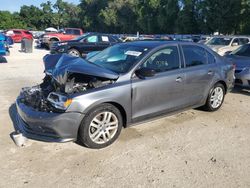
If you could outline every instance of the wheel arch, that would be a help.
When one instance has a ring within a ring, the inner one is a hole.
[[[121,114],[122,116],[123,122],[123,126],[124,128],[127,127],[128,117],[127,111],[125,109],[122,105],[117,102],[113,101],[100,101],[98,102],[93,104],[86,109],[84,110],[84,114],[87,114],[92,110],[103,104],[110,104],[117,108]]]
[[[120,112],[122,116],[123,122],[123,127],[126,128],[127,124],[127,114],[125,110],[122,105],[118,104],[120,103],[112,102],[104,102],[110,104],[116,107]]]
[[[225,90],[225,93],[227,93],[228,88],[226,82],[222,80],[217,81],[214,85],[215,85],[219,83],[223,85]]]
[[[52,37],[48,40],[53,41],[54,40],[55,41],[59,41],[61,40],[57,37],[53,37],[55,36]]]

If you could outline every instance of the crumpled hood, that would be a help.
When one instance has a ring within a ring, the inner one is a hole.
[[[229,58],[236,66],[236,69],[250,68],[250,57],[241,56],[233,55],[228,55],[223,57]]]
[[[56,54],[54,55],[47,55],[43,58],[45,67],[45,72],[48,74],[52,75],[53,78],[57,80],[57,82],[61,84],[62,85],[66,83],[69,74],[72,73],[77,73],[94,76],[104,78],[115,80],[120,76],[116,73],[112,71],[99,66],[91,63],[83,59],[78,57],[74,57],[67,54]]]

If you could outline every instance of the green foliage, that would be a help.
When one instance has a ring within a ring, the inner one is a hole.
[[[18,13],[14,13],[12,14],[8,11],[0,11],[0,29],[18,28],[26,28],[27,26],[21,19]]]
[[[135,33],[138,31],[142,33],[154,34],[169,33],[180,33],[191,34],[200,33],[209,34],[216,32],[227,34],[250,34],[250,19],[248,19],[250,14],[250,0],[81,0],[79,5],[75,5],[64,0],[58,0],[53,4],[49,1],[41,4],[40,7],[30,6],[22,6],[19,13],[11,13],[7,11],[0,11],[0,29],[15,28],[25,28],[42,30],[47,27],[54,27],[58,28],[67,27],[80,27],[88,31],[93,31],[115,33]]]

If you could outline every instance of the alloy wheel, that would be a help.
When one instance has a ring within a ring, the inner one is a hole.
[[[112,139],[115,135],[118,129],[118,123],[119,123],[118,119],[115,114],[109,111],[105,111],[96,115],[92,120],[89,127],[89,134],[90,138],[94,143],[98,144],[102,144],[106,143]]]
[[[223,102],[224,92],[222,88],[220,87],[215,87],[212,92],[211,95],[210,100],[210,104],[214,109],[219,107],[222,103]]]

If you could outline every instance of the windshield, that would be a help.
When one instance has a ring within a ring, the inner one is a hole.
[[[88,35],[90,34],[88,33],[86,33],[73,39],[74,40],[80,40],[87,36]]]
[[[229,45],[232,39],[233,38],[220,38],[217,37],[213,38],[207,42],[207,45]]]
[[[229,54],[241,56],[246,56],[250,57],[250,46],[248,43],[247,45],[243,45],[238,48],[234,51]]]
[[[125,44],[118,44],[108,48],[101,52],[88,59],[90,62],[118,73],[124,73],[128,72],[133,65],[137,62],[149,51],[148,48],[138,46],[134,46],[128,43],[123,43]]]

